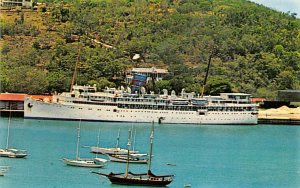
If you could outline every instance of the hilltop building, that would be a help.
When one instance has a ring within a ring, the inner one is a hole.
[[[0,7],[4,8],[5,7],[17,7],[32,8],[33,6],[33,0],[0,0]]]
[[[132,68],[132,70],[128,72],[128,76],[127,74],[126,79],[127,83],[130,83],[132,81],[134,73],[135,74],[141,74],[147,76],[147,82],[148,82],[153,79],[152,78],[156,81],[159,81],[163,79],[163,77],[167,75],[168,74],[168,70],[164,69],[158,69],[154,67],[150,68]]]

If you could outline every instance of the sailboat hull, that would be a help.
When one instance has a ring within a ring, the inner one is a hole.
[[[135,157],[129,157],[128,159],[127,155],[108,155],[110,161],[116,162],[127,163],[127,161],[130,163],[142,164],[146,164],[148,160],[146,159],[142,159]]]
[[[65,164],[72,166],[81,167],[96,168],[100,168],[104,166],[103,164],[98,164],[96,163],[92,160],[76,160],[68,159],[64,158],[63,160]]]
[[[129,152],[128,151],[127,149],[115,148],[108,148],[94,147],[95,146],[91,147],[91,151],[92,153],[101,154],[105,154],[112,155],[114,154],[125,155]],[[130,154],[138,153],[138,151],[130,151]]]
[[[5,149],[0,149],[0,157],[16,158],[25,158],[27,155],[28,154],[22,151],[15,150]]]

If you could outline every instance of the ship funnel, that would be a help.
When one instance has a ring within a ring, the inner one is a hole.
[[[168,94],[168,93],[167,89],[163,89],[164,96],[167,96]]]

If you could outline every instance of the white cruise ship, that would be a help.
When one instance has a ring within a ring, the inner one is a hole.
[[[92,121],[129,122],[149,122],[187,124],[238,124],[249,125],[257,124],[257,115],[258,113],[256,104],[251,103],[249,94],[239,93],[221,93],[220,96],[206,96],[202,98],[195,97],[190,93],[181,92],[181,96],[176,96],[173,90],[170,96],[166,90],[163,95],[153,94],[132,94],[129,88],[126,92],[124,88],[119,90],[115,89],[107,89],[103,92],[97,92],[95,86],[82,86],[74,85],[71,93],[66,92],[59,95],[54,95],[52,102],[46,101],[37,101],[27,97],[24,102],[24,118],[39,119],[73,120]]]

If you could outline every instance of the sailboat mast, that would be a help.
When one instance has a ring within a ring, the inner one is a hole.
[[[9,114],[8,124],[7,133],[6,148],[7,150],[9,146],[9,138],[10,130],[11,116],[11,105],[10,103]]]
[[[131,130],[129,127],[129,133],[127,147],[128,148],[127,155],[127,161],[126,166],[125,177],[127,178],[128,177],[129,163],[129,156],[130,152],[128,151],[130,151],[131,141]]]
[[[153,145],[154,131],[154,122],[152,122],[152,128],[150,138],[150,149],[149,153],[148,168],[147,175],[150,176],[151,163],[152,159],[152,151]]]
[[[77,133],[78,131],[77,138],[77,143],[76,156],[76,160],[80,159],[79,158],[79,149],[80,135],[80,130],[81,118],[79,124],[79,125],[77,129],[78,130]]]
[[[99,147],[100,139],[100,137],[101,129],[99,128],[97,139],[97,149]],[[96,151],[96,159],[98,157],[98,153]]]
[[[78,64],[80,59],[80,47],[78,47],[78,54],[75,67],[73,74],[71,85],[70,92],[71,94],[72,91],[76,76]]]
[[[136,151],[133,149],[135,149],[136,137],[136,128],[134,131],[133,144],[132,143],[133,147],[132,145],[132,151]]]
[[[119,128],[118,132],[116,146],[117,149],[119,146],[120,133],[120,129]]]

